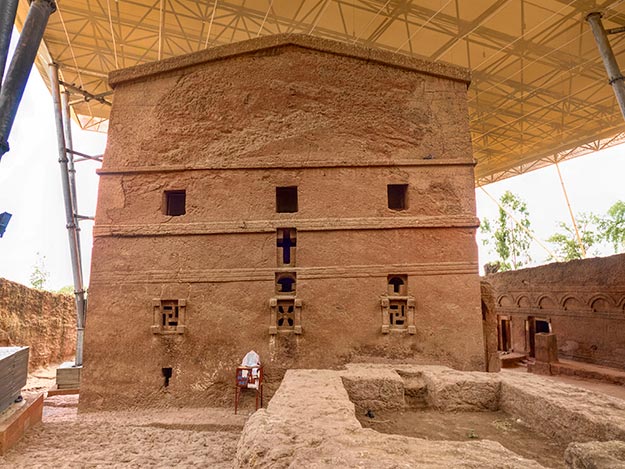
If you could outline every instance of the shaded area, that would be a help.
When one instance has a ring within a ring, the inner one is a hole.
[[[560,444],[531,430],[521,419],[517,419],[501,411],[493,412],[441,412],[433,410],[377,411],[373,413],[374,418],[367,417],[366,412],[359,410],[356,415],[363,427],[372,429],[382,433],[395,434],[431,440],[466,441],[476,440],[490,440],[499,442],[508,449],[526,458],[535,460],[545,466],[553,468],[564,468],[564,452],[567,445]]]

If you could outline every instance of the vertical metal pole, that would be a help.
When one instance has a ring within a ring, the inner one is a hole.
[[[53,100],[57,134],[57,143],[65,208],[73,275],[76,305],[77,323],[77,337],[75,366],[82,366],[85,308],[85,300],[83,286],[82,272],[80,261],[78,234],[76,219],[73,207],[70,178],[65,140],[58,70],[58,65],[50,63],[50,81]]]
[[[0,159],[9,150],[8,139],[27,81],[50,15],[57,9],[54,0],[34,0],[31,4],[24,26],[0,93]]]
[[[580,250],[582,254],[582,258],[586,258],[586,251],[579,233],[578,227],[569,201],[568,195],[558,163],[556,161],[555,165],[558,174],[565,199],[569,212],[571,218],[575,233],[578,244],[580,246]]]
[[[614,92],[622,113],[625,119],[625,79],[620,70],[601,20],[602,14],[598,12],[594,12],[587,15],[586,19],[590,25],[594,35],[601,56],[609,78],[609,82],[612,86]]]
[[[0,83],[4,74],[13,27],[15,20],[18,3],[19,0],[3,0],[0,5]]]
[[[76,177],[76,172],[74,164],[73,143],[71,128],[71,121],[69,101],[70,95],[70,91],[66,90],[61,95],[61,102],[63,114],[63,118],[64,132],[66,148],[71,151],[67,152],[68,162],[68,169],[70,180],[70,185],[73,213],[75,217],[79,213],[77,200]],[[78,232],[77,240],[78,244],[79,265],[82,266],[82,256],[80,238],[80,224],[76,222],[76,228]]]

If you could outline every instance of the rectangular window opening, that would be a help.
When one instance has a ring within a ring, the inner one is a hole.
[[[186,214],[186,190],[174,190],[172,191],[165,191],[165,214],[171,216],[180,216]]]
[[[292,186],[288,187],[276,187],[276,211],[279,213],[294,213],[298,211],[298,190],[297,186]]]
[[[407,209],[408,205],[407,197],[408,191],[408,184],[387,184],[388,208],[394,210],[403,210]]]

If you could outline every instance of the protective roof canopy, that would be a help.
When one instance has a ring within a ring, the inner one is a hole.
[[[276,33],[303,33],[458,65],[471,69],[473,77],[469,93],[469,110],[478,185],[495,181],[625,141],[625,125],[611,88],[590,28],[584,18],[592,11],[602,11],[605,28],[625,26],[625,2],[621,0],[199,0],[57,0],[58,11],[51,16],[37,61],[38,68],[47,81],[47,64],[53,60],[60,65],[62,79],[95,95],[107,96],[110,90],[106,80],[110,71],[200,50],[218,45]],[[72,110],[83,128],[106,131],[110,106],[93,100],[75,99]],[[610,35],[611,44],[620,63],[625,63],[625,35]],[[28,0],[20,0],[17,23],[20,30],[28,10]]]

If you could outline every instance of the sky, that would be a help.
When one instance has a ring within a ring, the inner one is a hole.
[[[28,285],[36,264],[50,274],[44,288],[55,290],[73,284],[62,192],[60,167],[57,154],[52,99],[38,72],[33,69],[9,139],[11,150],[0,160],[0,212],[10,212],[13,216],[0,243],[0,277]],[[625,170],[625,144],[561,163],[560,167],[574,213],[591,212],[603,215],[616,200],[625,200],[625,186],[622,181]],[[538,237],[543,241],[556,231],[558,221],[571,221],[555,166],[551,166],[483,187],[496,200],[508,189],[521,197],[527,204],[533,229]],[[95,214],[98,179],[96,172],[97,163],[87,161],[77,163],[77,183],[79,214],[91,216]],[[73,123],[74,149],[92,155],[103,154],[106,143],[106,135],[80,129],[77,124]],[[88,281],[93,221],[82,221],[81,232],[84,277]],[[498,206],[478,188],[476,192],[478,218],[497,218]],[[549,255],[534,242],[532,249],[533,266],[544,263]],[[478,241],[480,252],[479,266],[497,257]],[[613,252],[605,246],[600,254],[608,255]]]

